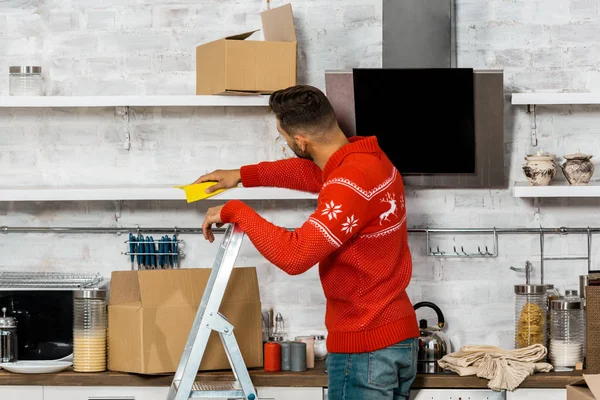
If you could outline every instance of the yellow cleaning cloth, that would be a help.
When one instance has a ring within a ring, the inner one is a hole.
[[[196,184],[192,184],[180,186],[175,186],[185,191],[187,203],[189,203],[204,199],[213,196],[222,192],[227,189],[220,189],[216,191],[209,194],[205,192],[206,189],[218,183],[214,181],[209,181]]]

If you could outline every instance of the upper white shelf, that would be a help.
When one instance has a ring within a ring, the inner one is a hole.
[[[58,188],[30,188],[22,189],[0,188],[0,202],[13,201],[78,201],[121,200],[186,200],[185,192],[181,189],[170,186],[142,186],[138,187],[100,187]],[[286,200],[317,199],[317,194],[287,189],[263,187],[257,188],[248,188],[238,187],[220,193],[204,200],[229,200],[233,199],[246,200]]]
[[[155,96],[4,96],[0,97],[0,107],[10,107],[14,108],[25,107],[31,108],[36,107],[122,107],[126,106],[137,107],[186,107],[209,106],[268,106],[269,96],[265,95],[157,95]]]
[[[559,105],[582,104],[600,104],[600,93],[545,93],[541,92],[539,93],[512,93],[511,100],[513,105]]]
[[[513,188],[513,193],[514,197],[528,198],[559,197],[600,197],[600,181],[593,181],[595,182],[590,182],[586,185],[570,185],[566,182],[558,182],[545,186],[532,186],[527,183],[529,182],[516,182]]]

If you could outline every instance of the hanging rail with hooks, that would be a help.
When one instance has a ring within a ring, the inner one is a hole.
[[[408,233],[427,234],[427,255],[441,257],[498,257],[498,236],[512,234],[537,234],[540,238],[540,261],[542,273],[545,261],[570,260],[587,260],[588,271],[593,271],[591,261],[592,235],[600,233],[600,227],[590,227],[518,228],[426,228],[409,228]],[[143,228],[138,226],[134,227],[54,227],[50,226],[42,227],[20,227],[0,226],[0,233],[52,233],[56,234],[69,233],[93,234],[98,233],[106,234],[110,233],[119,235],[133,232],[156,233],[162,233],[171,232],[175,234],[202,234],[202,227],[189,227],[185,228],[177,227],[166,228],[162,227],[151,227]],[[434,250],[429,246],[429,242],[431,234],[461,235],[465,234],[472,235],[483,234],[492,235],[493,241],[492,249],[479,246],[477,253],[468,253],[463,246],[454,246],[452,251],[446,251],[438,249]],[[546,255],[544,241],[546,235],[556,235],[587,234],[587,256],[566,256],[562,257]],[[226,232],[224,228],[213,228],[213,232],[218,233]],[[294,231],[292,227],[287,230]]]

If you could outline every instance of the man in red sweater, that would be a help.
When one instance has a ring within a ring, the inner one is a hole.
[[[272,224],[243,202],[236,199],[208,210],[202,227],[206,239],[213,243],[212,225],[219,227],[226,223],[237,223],[245,232],[258,251],[270,262],[291,275],[301,274],[317,264],[326,300],[326,305],[328,391],[331,400],[408,399],[410,387],[416,375],[417,341],[420,333],[414,310],[406,291],[412,275],[411,253],[408,246],[404,187],[401,176],[378,145],[376,137],[346,137],[338,125],[333,108],[323,92],[311,86],[299,85],[274,92],[270,97],[270,107],[277,119],[277,129],[298,157],[244,166],[237,170],[217,170],[200,177],[196,182],[217,181],[206,192],[235,187],[241,182],[244,187],[269,186],[319,193],[316,211],[294,232]]]

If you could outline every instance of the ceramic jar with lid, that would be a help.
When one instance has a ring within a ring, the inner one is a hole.
[[[579,152],[572,154],[562,156],[566,161],[561,166],[562,172],[570,185],[584,185],[589,182],[594,172],[594,164],[590,159],[594,156],[586,154],[583,154]]]
[[[535,154],[530,154],[525,157],[526,162],[523,166],[524,173],[530,185],[535,186],[547,186],[556,174],[555,154],[544,153],[540,150]]]

